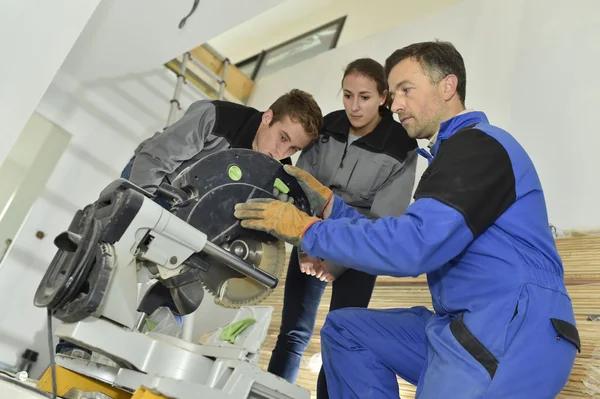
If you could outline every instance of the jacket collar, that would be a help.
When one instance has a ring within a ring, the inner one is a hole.
[[[239,104],[226,101],[215,100],[211,102],[215,108],[215,122],[212,131],[216,136],[223,137],[227,140],[232,148],[252,148],[252,143],[257,133],[262,118],[263,112],[259,112],[257,109]]]
[[[458,131],[471,125],[475,125],[479,123],[489,123],[486,114],[480,111],[466,110],[453,117],[441,123],[438,132],[433,136],[428,145],[430,152],[423,148],[417,148],[417,152],[431,163],[436,154],[439,149],[441,142],[449,138]]]
[[[435,141],[431,149],[431,154],[435,156],[442,141],[448,139],[458,131],[468,126],[480,123],[489,123],[486,114],[480,111],[468,110],[469,111],[464,111],[454,117],[447,120],[441,123],[436,137],[434,135]]]
[[[239,132],[237,132],[232,136],[231,141],[231,148],[241,148],[252,149],[252,144],[257,133],[262,119],[263,112],[257,112],[249,118],[249,119]]]
[[[360,138],[355,141],[356,144],[361,144],[371,148],[376,151],[380,151],[384,150],[387,138],[392,127],[393,129],[395,123],[392,112],[387,107],[379,107],[379,111],[382,118],[373,131]],[[347,142],[350,129],[350,122],[344,110],[341,109],[339,117],[332,121],[330,125],[325,128],[333,137],[342,142]]]

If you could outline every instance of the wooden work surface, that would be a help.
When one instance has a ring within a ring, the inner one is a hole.
[[[585,388],[583,382],[587,375],[593,350],[600,346],[600,321],[588,321],[589,315],[600,315],[600,236],[557,239],[557,246],[565,267],[565,278],[568,290],[574,304],[576,319],[582,343],[582,351],[578,356],[569,382],[558,397],[560,399],[583,398],[592,398],[589,394],[584,393]],[[431,299],[425,277],[415,278],[400,278],[382,277],[378,278],[374,293],[370,305],[372,309],[391,308],[404,308],[419,305],[424,305],[431,309]],[[285,283],[285,271],[284,276],[275,292],[261,304],[275,307],[273,319],[261,352],[260,367],[266,370],[278,332],[283,301],[283,287]],[[320,305],[314,333],[303,359],[303,364],[308,362],[311,356],[320,352],[320,330],[327,314],[331,295],[331,288],[327,287]],[[297,383],[313,392],[311,397],[316,398],[315,389],[318,374],[310,371],[307,367],[301,367]],[[400,385],[400,394],[402,399],[414,399],[415,387],[399,379]],[[594,364],[599,368],[600,364]]]

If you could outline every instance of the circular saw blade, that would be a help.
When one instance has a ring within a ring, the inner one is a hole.
[[[186,169],[172,181],[172,185],[193,195],[189,199],[175,206],[173,210],[178,217],[206,234],[212,243],[228,250],[235,255],[276,277],[281,277],[285,264],[285,244],[267,233],[242,228],[239,221],[234,215],[235,204],[244,202],[251,198],[274,198],[273,191],[276,182],[283,183],[289,190],[287,197],[294,200],[294,205],[303,211],[310,213],[309,202],[297,181],[283,170],[283,165],[278,161],[255,151],[244,149],[231,149],[217,152],[207,156]],[[245,276],[205,254],[201,253],[197,257],[202,261],[202,267],[198,268],[201,281],[206,290],[215,297],[215,303],[224,307],[236,308],[259,303],[271,294],[272,290]],[[260,256],[243,257],[231,246],[237,241],[248,243],[250,247],[259,248]]]
[[[207,286],[209,281],[203,280],[207,289],[211,291],[215,298],[214,302],[219,306],[231,308],[237,308],[257,304],[261,302],[269,296],[274,290],[269,288],[248,277],[240,276],[236,277],[232,277],[222,282],[219,287],[212,287],[212,289]],[[249,262],[255,266],[278,278],[282,276],[285,258],[285,245],[282,241],[278,240],[272,243],[257,242],[262,253],[258,262]]]

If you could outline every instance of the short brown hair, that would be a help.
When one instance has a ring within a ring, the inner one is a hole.
[[[323,117],[321,109],[311,94],[298,89],[294,89],[278,98],[269,108],[273,113],[273,118],[271,124],[279,121],[288,116],[293,122],[300,123],[308,135],[313,140],[317,138],[322,127],[323,123]]]
[[[385,72],[388,77],[392,69],[399,63],[405,59],[412,58],[418,62],[423,70],[429,77],[432,83],[436,84],[442,79],[451,74],[455,75],[458,80],[457,91],[463,105],[465,104],[466,92],[466,71],[463,58],[452,43],[437,40],[428,42],[415,43],[398,50],[387,58],[385,66]]]

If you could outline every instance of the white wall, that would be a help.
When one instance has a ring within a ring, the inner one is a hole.
[[[0,221],[1,221],[13,201],[15,193],[21,183],[26,175],[27,169],[24,165],[9,157],[4,162],[0,168],[0,179],[3,183],[0,187]],[[0,247],[2,246],[6,239],[12,238],[0,233]]]
[[[46,183],[56,164],[60,158],[70,139],[70,135],[38,114],[34,112],[29,119],[4,163],[0,169],[0,179],[3,183],[0,187],[0,242],[5,242],[6,239],[14,239],[33,204],[43,190]],[[5,185],[5,181],[10,183]]]
[[[0,4],[0,47],[2,51],[2,61],[0,65],[0,108],[2,115],[2,144],[0,148],[0,165],[2,163],[47,88],[92,14],[101,0],[80,1],[76,0],[56,0],[52,1],[34,0],[3,0]]]
[[[510,131],[527,150],[535,163],[545,191],[551,223],[561,228],[582,228],[600,226],[600,212],[597,205],[600,194],[599,178],[600,162],[595,159],[600,140],[594,116],[597,112],[600,82],[596,77],[600,54],[598,43],[600,36],[600,2],[593,0],[577,0],[577,5],[556,0],[510,0],[502,2],[491,0],[467,0],[357,42],[349,44],[259,80],[249,104],[259,108],[266,108],[280,92],[296,87],[312,92],[325,112],[341,109],[340,80],[344,66],[353,59],[368,56],[383,62],[396,49],[414,42],[436,39],[449,40],[455,44],[465,59],[467,71],[467,106],[485,111],[491,122]],[[420,160],[418,174],[424,170],[425,162]],[[389,12],[398,14],[402,11],[389,8]]]

